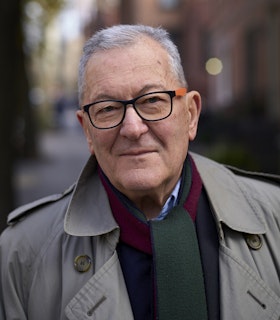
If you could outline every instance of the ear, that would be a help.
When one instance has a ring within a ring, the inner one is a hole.
[[[92,136],[90,132],[90,128],[91,124],[90,124],[86,114],[81,110],[78,110],[76,113],[77,118],[79,122],[83,129],[84,133],[86,137],[87,142],[90,153],[94,155],[94,150],[92,140]]]
[[[189,140],[191,141],[195,139],[197,132],[199,118],[201,111],[201,98],[200,94],[196,91],[190,91],[187,98],[188,100],[189,123]]]

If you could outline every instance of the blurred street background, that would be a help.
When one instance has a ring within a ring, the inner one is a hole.
[[[89,152],[87,148],[86,141],[81,129],[77,127],[71,127],[66,129],[46,131],[41,135],[39,148],[40,156],[35,159],[21,159],[16,161],[14,178],[15,192],[15,206],[19,206],[26,203],[36,200],[42,197],[57,193],[61,193],[76,181],[80,173],[83,166],[86,162],[89,156]]]
[[[78,63],[83,44],[96,30],[119,23],[139,23],[166,27],[179,49],[190,90],[197,90],[202,94],[203,108],[197,140],[190,145],[193,150],[219,161],[249,170],[280,173],[280,0],[274,0],[18,0],[8,1],[0,0],[0,64],[1,69],[0,88],[0,231],[4,228],[7,214],[17,206],[49,194],[62,191],[75,180],[88,156],[87,146],[75,119],[75,111],[78,106],[77,93],[77,77]]]

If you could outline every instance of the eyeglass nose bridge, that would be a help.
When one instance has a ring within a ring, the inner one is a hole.
[[[140,98],[138,97],[134,98],[133,99],[120,101],[123,105],[124,107],[124,111],[122,119],[120,123],[121,124],[124,120],[126,115],[127,107],[128,105],[132,105],[133,108],[136,113],[140,118],[140,119],[145,120],[139,112],[136,107],[135,102]]]

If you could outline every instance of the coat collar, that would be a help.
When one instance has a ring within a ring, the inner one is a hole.
[[[260,208],[254,205],[254,202],[241,181],[229,170],[222,165],[201,156],[191,153],[200,175],[209,198],[210,203],[214,211],[219,228],[220,235],[223,239],[222,225],[224,224],[236,231],[253,234],[263,234],[267,231]],[[95,236],[108,233],[119,228],[111,213],[110,205],[106,193],[98,176],[97,167],[97,163],[95,157],[91,156],[88,161],[79,178],[77,183],[65,217],[64,227],[67,234],[78,236]]]
[[[247,191],[245,186],[240,179],[223,165],[203,157],[196,154],[191,154],[194,160],[200,174],[210,202],[216,217],[219,227],[220,236],[223,238],[222,224],[225,224],[230,228],[239,232],[254,234],[264,234],[266,231],[266,227],[261,210],[255,203],[252,198],[252,194]]]
[[[96,236],[108,233],[119,228],[111,213],[110,205],[106,193],[98,176],[97,163],[96,158],[91,155],[79,178],[75,188],[65,216],[64,225],[65,232],[74,236]]]

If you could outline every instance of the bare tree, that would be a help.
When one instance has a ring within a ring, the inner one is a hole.
[[[0,48],[0,68],[1,72],[0,83],[0,148],[1,152],[0,161],[0,228],[3,229],[5,222],[7,213],[12,209],[14,204],[13,181],[13,169],[15,149],[15,127],[18,110],[18,94],[20,85],[19,74],[22,55],[21,17],[21,5],[20,0],[12,1],[0,1],[0,37],[1,41]]]

